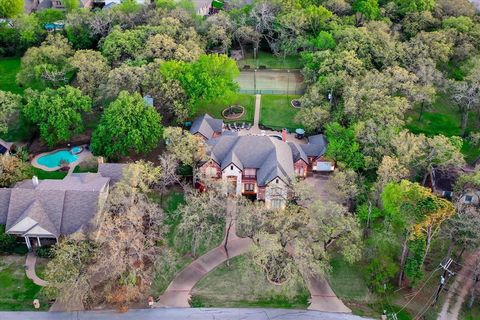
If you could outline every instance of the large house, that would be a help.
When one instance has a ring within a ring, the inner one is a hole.
[[[251,196],[258,200],[264,200],[268,208],[284,208],[287,202],[289,186],[295,177],[306,177],[309,171],[332,171],[334,167],[333,163],[323,159],[327,143],[322,134],[310,137],[308,143],[302,144],[293,141],[289,142],[265,135],[253,135],[241,136],[229,131],[223,131],[223,120],[214,119],[207,114],[195,120],[190,130],[192,134],[199,135],[204,138],[208,159],[199,165],[199,170],[203,179],[223,180],[227,193],[231,194]]]
[[[61,180],[38,180],[35,176],[30,180],[25,180],[16,184],[14,188],[0,188],[0,223],[5,225],[6,233],[24,237],[26,245],[30,250],[33,246],[57,242],[59,237],[87,229],[94,223],[98,212],[104,207],[112,181],[118,181],[123,169],[124,165],[108,164],[99,164],[99,173],[71,173]]]

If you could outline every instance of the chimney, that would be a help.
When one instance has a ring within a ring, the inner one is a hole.
[[[36,188],[38,186],[39,182],[38,178],[37,176],[33,176],[32,179],[33,186]]]
[[[286,129],[282,129],[282,141],[285,142],[287,141],[287,131]]]

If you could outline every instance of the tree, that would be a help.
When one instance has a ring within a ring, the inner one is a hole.
[[[70,69],[69,60],[73,53],[71,46],[65,38],[59,34],[50,34],[40,47],[32,47],[28,49],[22,59],[20,72],[17,75],[17,81],[24,85],[30,85],[39,81],[44,83],[49,86],[56,87],[60,86],[68,82],[67,74]]]
[[[336,42],[331,33],[324,31],[320,31],[317,35],[316,37],[310,39],[309,42],[315,49],[321,50],[334,49],[336,46]]]
[[[121,91],[127,91],[132,94],[136,92],[143,96],[144,94],[143,85],[146,74],[146,69],[142,66],[130,66],[126,64],[123,64],[118,67],[110,70],[105,78],[99,87],[100,94],[98,98],[106,100],[107,102],[115,99]]]
[[[64,6],[67,13],[69,13],[78,9],[79,9],[80,5],[79,1],[73,0],[61,0],[63,5]]]
[[[403,238],[403,246],[400,261],[399,287],[403,283],[404,272],[408,266],[407,274],[413,281],[417,281],[421,275],[421,268],[425,259],[428,254],[432,240],[437,234],[443,222],[450,218],[455,214],[455,210],[452,204],[447,199],[440,198],[433,194],[431,190],[406,180],[403,180],[399,183],[390,183],[383,189],[382,198],[383,207],[385,211],[396,226],[397,230]],[[409,250],[413,252],[409,257]]]
[[[456,16],[454,17],[462,16],[473,17],[476,13],[476,9],[473,3],[467,0],[436,0],[435,14],[439,17]]]
[[[188,190],[185,197],[185,204],[181,205],[177,210],[177,214],[181,217],[181,221],[177,228],[178,232],[176,236],[176,241],[177,245],[183,248],[188,248],[193,256],[197,256],[199,250],[204,250],[210,248],[215,245],[220,243],[223,236],[223,232],[225,224],[225,220],[227,213],[227,202],[224,193],[214,188],[209,189],[205,192],[199,192],[195,190]]]
[[[175,157],[177,161],[185,165],[195,167],[198,162],[206,158],[204,143],[203,139],[197,135],[193,135],[179,127],[167,127],[164,131],[164,138],[166,142],[167,151]]]
[[[137,153],[147,153],[157,146],[162,136],[161,115],[152,107],[147,105],[141,95],[137,93],[130,94],[126,91],[122,91],[116,100],[109,105],[102,116],[99,124],[93,133],[92,138],[92,150],[95,154],[102,155],[113,159],[124,156],[133,151]]]
[[[356,170],[363,168],[364,164],[364,157],[360,151],[360,147],[355,138],[354,131],[350,128],[345,128],[337,123],[331,123],[325,126],[326,130],[325,132],[329,145],[327,149],[326,156],[342,164],[342,166]]]
[[[349,169],[344,171],[340,170],[336,170],[333,174],[327,181],[325,185],[327,192],[331,197],[331,199],[345,206],[351,210],[356,198],[359,194],[361,190],[360,185],[359,177],[355,171]]]
[[[0,156],[0,187],[13,187],[16,183],[29,178],[33,176],[33,171],[31,165],[27,162],[23,161],[20,157],[6,154]]]
[[[131,165],[126,170],[125,179],[117,184],[110,192],[104,211],[99,221],[95,236],[97,249],[95,253],[95,263],[88,268],[92,278],[99,287],[92,287],[92,292],[98,291],[98,300],[105,300],[122,308],[128,307],[129,303],[136,301],[147,294],[153,275],[153,263],[162,252],[167,249],[160,245],[165,242],[164,234],[165,230],[163,221],[164,215],[159,205],[149,200],[148,193],[152,190],[148,188],[153,176],[150,170],[155,169],[151,164],[143,162]]]
[[[379,6],[378,4],[378,0],[357,0],[352,4],[352,9],[358,14],[357,19],[357,24],[361,24],[363,20],[364,19],[373,20],[377,18],[380,14]]]
[[[400,13],[404,14],[412,12],[429,11],[431,11],[435,6],[435,0],[394,0],[397,5]]]
[[[101,52],[109,61],[111,63],[119,64],[125,60],[134,59],[140,54],[144,46],[143,44],[145,37],[145,32],[137,29],[127,30],[122,30],[116,25],[111,32],[104,38],[101,48]]]
[[[40,132],[40,136],[49,146],[53,146],[58,143],[68,141],[75,134],[82,132],[84,128],[83,124],[82,115],[91,111],[91,99],[83,95],[80,90],[69,86],[65,86],[55,90],[48,88],[43,92],[27,89],[25,97],[27,102],[22,111],[26,118],[37,126]]]
[[[452,97],[458,106],[460,110],[461,114],[461,131],[462,135],[465,135],[465,131],[468,123],[468,117],[469,113],[480,105],[480,81],[461,81],[453,83],[453,93]]]
[[[324,125],[330,117],[329,109],[321,106],[313,107],[309,108],[303,107],[295,116],[295,122],[302,124],[306,131],[311,133],[315,133],[324,126]]]
[[[88,266],[92,263],[95,252],[95,246],[93,242],[79,234],[68,237],[54,247],[54,257],[47,265],[45,273],[45,279],[48,285],[42,290],[48,298],[55,298],[68,310],[76,310],[83,307],[91,292],[89,281],[90,277],[88,270]]]
[[[23,1],[19,0],[0,0],[0,18],[13,18],[23,12],[24,5]]]
[[[99,52],[91,50],[80,50],[75,52],[74,56],[71,58],[70,63],[76,70],[76,85],[81,89],[84,94],[93,98],[99,87],[101,82],[106,78],[110,69],[107,63],[107,61]]]
[[[12,235],[5,233],[5,225],[0,224],[0,252],[5,253],[11,253],[15,246],[17,241],[17,237],[14,235]]]
[[[218,48],[222,54],[227,54],[230,47],[232,43],[232,36],[233,32],[232,23],[229,15],[222,11],[218,14],[209,16],[205,22],[206,38],[208,43],[208,47],[212,49]]]
[[[239,71],[235,61],[224,55],[211,54],[213,55],[201,55],[197,61],[190,63],[175,61],[168,61],[160,65],[160,72],[165,79],[174,79],[179,82],[189,99],[189,104],[191,109],[192,114],[195,106],[201,101],[210,101],[219,97],[223,97],[233,93],[238,89],[238,85],[235,80],[239,73]]]
[[[8,92],[0,90],[0,134],[4,134],[7,133],[9,126],[11,122],[15,117],[18,113],[21,107],[21,96]]]
[[[336,253],[340,253],[347,261],[352,262],[357,260],[360,256],[360,248],[359,244],[360,232],[357,221],[343,206],[330,202],[316,201],[312,203],[306,208],[290,205],[284,210],[274,210],[260,215],[258,210],[252,208],[238,210],[239,231],[252,235],[254,246],[252,253],[253,260],[263,268],[269,280],[276,283],[286,283],[299,272],[305,276],[314,275],[323,275],[329,268],[330,252],[334,246]]]

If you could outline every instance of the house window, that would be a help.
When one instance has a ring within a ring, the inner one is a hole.
[[[276,183],[278,184],[279,183],[279,179],[276,179]]]
[[[243,177],[250,178],[255,178],[256,176],[256,169],[251,169],[252,168],[248,169],[244,169],[243,175],[245,176]]]
[[[450,191],[444,191],[443,196],[447,198],[451,198],[452,196],[452,192]]]
[[[230,168],[231,171],[233,171],[233,165],[231,165]]]
[[[463,202],[468,203],[472,203],[473,197],[472,195],[466,195],[465,197],[465,201]]]
[[[252,183],[246,183],[248,184],[244,184],[244,191],[247,192],[253,192],[255,188],[255,185]]]
[[[283,200],[281,199],[272,199],[271,201],[271,205],[272,209],[279,209],[283,207]]]

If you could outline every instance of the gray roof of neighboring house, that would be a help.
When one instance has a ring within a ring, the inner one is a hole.
[[[0,140],[0,154],[7,153],[5,152],[9,151],[13,144],[14,143],[7,142],[1,139]]]
[[[111,179],[110,182],[112,183],[116,183],[123,179],[123,173],[124,169],[128,166],[128,164],[114,163],[103,163],[98,165],[98,173],[102,175],[103,177],[107,177]]]
[[[6,224],[10,198],[11,190],[13,189],[7,188],[0,188],[0,224]]]
[[[294,177],[292,153],[288,144],[277,139],[266,136],[220,136],[220,137],[208,140],[206,144],[210,147],[208,152],[211,158],[218,163],[223,169],[232,163],[242,170],[245,168],[257,168],[257,182],[259,186],[264,186],[277,177],[281,178],[283,181],[287,182]]]
[[[39,5],[37,6],[37,10],[49,8],[53,7],[52,6],[52,1],[50,0],[42,0],[44,1],[40,1]]]
[[[190,133],[194,134],[199,133],[207,139],[212,138],[215,132],[222,132],[223,126],[223,120],[219,119],[213,119],[210,115],[206,114],[195,119],[190,129]]]
[[[8,208],[8,212],[6,222],[6,229],[8,230],[26,217],[29,217],[37,222],[39,226],[56,236],[70,234],[77,231],[88,224],[98,211],[100,202],[104,199],[101,192],[105,191],[110,179],[94,173],[79,173],[68,175],[62,180],[40,180],[38,186],[35,187],[31,182],[18,183],[14,188],[10,189],[10,196],[7,204]],[[0,190],[0,205],[3,206],[2,199],[2,193]]]
[[[300,146],[308,157],[319,157],[326,153],[327,142],[325,138],[322,134],[318,134],[320,135],[316,135],[308,137],[308,142],[309,143],[300,145]]]

